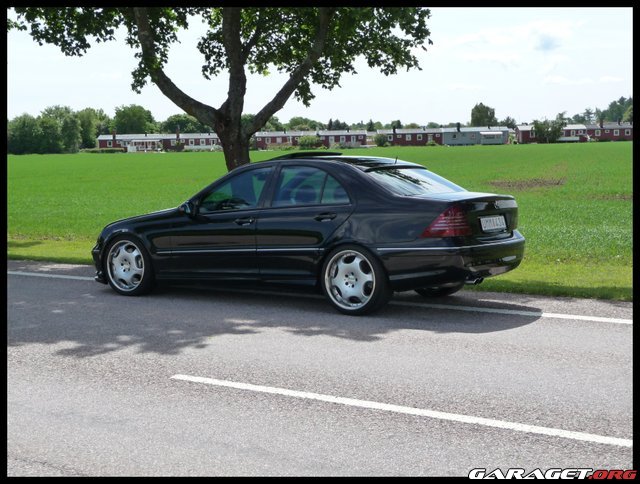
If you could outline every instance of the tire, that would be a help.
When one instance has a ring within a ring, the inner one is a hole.
[[[437,297],[443,297],[451,295],[459,291],[464,286],[464,282],[459,283],[454,283],[441,286],[428,287],[415,289],[415,292],[424,297],[430,298]]]
[[[153,286],[154,276],[151,260],[147,250],[139,240],[129,236],[120,236],[111,241],[105,253],[105,273],[109,284],[118,294],[130,296],[138,296],[149,292]]]
[[[323,292],[331,304],[341,313],[351,315],[360,315],[372,313],[386,304],[393,294],[384,268],[379,260],[369,251],[361,247],[352,245],[339,247],[330,253],[323,265],[320,279]]]

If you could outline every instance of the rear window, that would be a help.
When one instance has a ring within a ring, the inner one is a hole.
[[[388,168],[376,169],[366,172],[374,181],[383,186],[395,194],[403,196],[417,196],[451,192],[466,191],[463,188],[431,172],[424,168],[403,168],[399,167],[397,168]]]

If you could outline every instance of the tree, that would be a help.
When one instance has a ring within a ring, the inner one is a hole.
[[[507,127],[515,130],[517,126],[517,124],[514,118],[508,116],[498,124],[502,125],[500,126],[505,126]]]
[[[478,103],[472,108],[471,113],[471,126],[496,126],[498,123],[497,119],[495,115],[495,109],[486,106],[482,103]]]
[[[63,118],[61,125],[61,139],[63,147],[63,151],[67,153],[74,153],[78,152],[82,141],[82,129],[79,117],[74,113]]]
[[[212,131],[211,127],[206,126],[199,122],[195,117],[183,113],[181,114],[176,114],[168,117],[164,122],[160,123],[160,131],[167,133],[175,133],[178,129],[183,133],[202,133]]]
[[[587,124],[590,124],[594,122],[594,115],[595,117],[594,111],[589,108],[586,108],[584,111],[583,116]]]
[[[25,113],[9,121],[7,126],[8,130],[7,139],[7,152],[13,154],[24,154],[33,153],[38,151],[38,146],[42,137],[42,133],[40,125],[38,121],[35,117]]]
[[[127,30],[126,42],[137,51],[138,66],[133,73],[133,89],[138,92],[150,80],[172,102],[205,125],[212,126],[221,140],[228,169],[248,163],[250,138],[293,96],[308,107],[314,96],[311,89],[312,84],[328,89],[338,87],[342,73],[355,73],[354,60],[362,56],[370,67],[379,68],[384,75],[395,74],[399,68],[420,68],[413,49],[432,43],[426,22],[430,15],[429,9],[418,7],[261,7],[248,8],[232,7],[13,7],[18,19],[7,23],[7,28],[30,29],[31,36],[38,42],[55,44],[67,55],[83,55],[90,46],[89,40],[100,42],[113,41],[116,28],[123,27]],[[226,100],[217,108],[190,97],[169,78],[165,71],[170,46],[178,40],[177,31],[188,28],[189,20],[203,18],[209,29],[197,45],[204,57],[203,76],[208,79],[228,72],[229,86]],[[251,123],[243,126],[241,121],[247,84],[247,70],[252,73],[267,74],[271,68],[288,75],[286,82],[255,116]]]
[[[95,109],[90,108],[86,108],[76,113],[78,119],[80,123],[80,131],[81,139],[80,148],[94,148],[96,145],[96,140],[98,133],[98,117]]]
[[[41,133],[41,137],[36,143],[36,152],[41,154],[50,153],[61,153],[64,149],[61,136],[61,125],[55,117],[48,115],[42,115],[37,118]]]
[[[322,123],[305,117],[295,116],[290,119],[288,123],[286,123],[286,129],[293,130],[298,130],[302,131],[311,130],[323,129],[325,127]]]
[[[380,147],[388,146],[388,143],[387,136],[383,134],[376,134],[374,137],[374,141],[377,146]]]
[[[301,136],[298,141],[298,146],[303,150],[315,149],[322,145],[322,142],[319,137],[311,135]]]
[[[403,125],[401,121],[399,120],[395,120],[391,122],[390,127],[393,128],[399,129],[403,128]]]
[[[548,120],[546,119],[542,121],[534,120],[533,125],[536,139],[543,143],[555,143],[562,135],[565,124],[564,112],[558,114],[555,120]]]
[[[157,130],[153,116],[150,111],[139,105],[132,104],[128,106],[122,106],[116,107],[113,123],[113,127],[117,133],[124,134],[133,134],[153,132]]]
[[[329,126],[331,126],[326,129],[331,130],[345,130],[349,128],[349,124],[345,122],[341,122],[338,118],[334,120],[330,120]]]
[[[113,120],[101,109],[96,109],[96,113],[98,121],[97,126],[97,135],[106,134],[110,134],[113,130]]]

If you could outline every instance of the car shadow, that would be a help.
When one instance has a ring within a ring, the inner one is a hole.
[[[75,292],[63,285],[42,287],[44,294],[29,296],[21,291],[19,297],[8,297],[8,347],[15,347],[34,343],[63,345],[54,352],[59,355],[84,358],[131,348],[141,353],[178,354],[187,349],[207,348],[217,337],[233,335],[254,335],[273,329],[308,338],[319,336],[330,337],[366,343],[378,341],[395,332],[409,330],[435,334],[452,333],[480,334],[510,330],[535,322],[541,313],[538,309],[518,304],[492,304],[494,308],[528,312],[523,315],[473,312],[429,306],[404,299],[391,302],[375,314],[359,317],[340,314],[317,292],[286,289],[279,290],[258,288],[238,289],[209,286],[159,286],[150,295],[139,297],[119,296],[107,286],[91,283]],[[432,300],[434,304],[450,304],[456,301],[456,296]]]
[[[490,305],[484,305],[483,309],[515,311],[523,314],[512,314],[470,311],[467,298],[454,295],[446,297],[427,299],[417,295],[413,298],[394,296],[387,305],[372,315],[356,316],[345,315],[336,311],[319,291],[288,287],[281,290],[267,289],[263,287],[236,288],[209,286],[174,286],[163,286],[156,291],[158,295],[169,294],[194,302],[213,303],[218,299],[232,304],[236,303],[259,308],[262,314],[272,314],[278,311],[285,312],[277,318],[263,316],[251,324],[256,328],[279,328],[301,336],[325,335],[362,341],[377,341],[387,333],[405,329],[429,331],[436,333],[486,333],[509,330],[535,322],[542,317],[542,311],[536,307],[510,303],[499,303],[492,301]]]

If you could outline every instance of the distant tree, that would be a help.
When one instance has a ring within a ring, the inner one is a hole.
[[[390,127],[393,128],[399,129],[403,128],[403,125],[401,121],[399,120],[395,120],[390,123]]]
[[[98,121],[97,128],[97,135],[104,134],[110,134],[113,130],[113,119],[108,116],[102,109],[95,109]]]
[[[284,124],[279,121],[278,117],[274,115],[266,122],[262,129],[264,130],[271,131],[284,131],[285,127]]]
[[[42,137],[42,132],[40,124],[37,119],[33,116],[25,113],[9,121],[7,127],[8,131],[7,136],[7,152],[13,154],[25,154],[38,152],[39,143]]]
[[[37,149],[37,153],[45,154],[52,153],[50,154],[62,153],[63,149],[63,144],[61,134],[61,124],[55,117],[47,115],[42,115],[37,118],[41,133],[41,137],[36,144]]]
[[[292,130],[296,130],[303,131],[321,129],[323,125],[319,122],[305,117],[297,116],[291,118],[287,124],[285,125],[287,129]]]
[[[497,119],[495,115],[495,109],[488,106],[486,106],[482,103],[478,103],[472,108],[471,113],[471,119],[470,126],[496,126],[498,123]]]
[[[377,146],[379,147],[383,147],[388,145],[388,141],[387,137],[383,134],[376,134],[374,137],[374,141]]]
[[[77,112],[76,115],[80,123],[81,133],[81,141],[80,148],[95,148],[98,134],[98,117],[95,109],[91,108],[86,108]]]
[[[542,121],[535,120],[533,123],[535,135],[537,140],[542,143],[555,143],[562,135],[564,127],[566,124],[563,112],[557,115],[556,119],[551,121],[546,119]]]
[[[583,115],[585,122],[585,123],[590,124],[594,122],[594,111],[589,108],[586,108],[583,114]]]
[[[349,128],[349,126],[346,122],[342,122],[338,119],[336,119],[332,121],[332,128],[328,128],[326,129],[333,130],[345,130]]]
[[[623,116],[622,121],[627,122],[633,122],[633,105],[630,105],[626,110]]]
[[[557,122],[559,122],[563,123],[563,127],[564,126],[570,122],[571,122],[571,118],[567,117],[567,113],[568,112],[564,111],[557,114],[555,120]]]
[[[417,129],[421,128],[421,125],[412,122],[405,125],[404,128],[411,129]]]
[[[605,115],[604,111],[603,111],[598,108],[596,108],[594,113],[594,117],[595,121],[599,124],[605,121]]]
[[[194,117],[184,113],[180,114],[175,114],[170,116],[164,121],[160,123],[159,128],[164,133],[175,133],[178,129],[182,133],[203,133],[212,131],[212,128],[204,125]]]
[[[319,147],[322,143],[319,137],[311,135],[301,136],[298,141],[298,145],[301,150],[315,149],[315,148]]]
[[[374,131],[376,130],[375,125],[372,119],[370,119],[366,126],[366,130],[369,131]]]
[[[77,153],[82,143],[82,129],[81,122],[77,114],[74,113],[64,117],[61,124],[61,139],[64,153]]]
[[[430,122],[428,123],[427,123],[426,127],[430,129],[439,128],[440,126],[441,125],[435,122]]]
[[[611,102],[606,109],[602,110],[596,108],[594,117],[597,121],[610,122],[616,122],[623,119],[627,110],[633,105],[633,99],[631,98],[620,97],[620,98]]]
[[[583,113],[578,113],[571,117],[570,120],[572,123],[579,124],[586,124],[587,122],[585,117]]]
[[[132,104],[128,106],[120,106],[115,108],[114,125],[115,131],[120,134],[133,134],[148,133],[156,131],[156,126],[155,121],[151,112],[140,105]]]
[[[517,125],[517,124],[514,118],[507,116],[506,118],[499,122],[500,126],[505,126],[512,129],[516,129]]]

